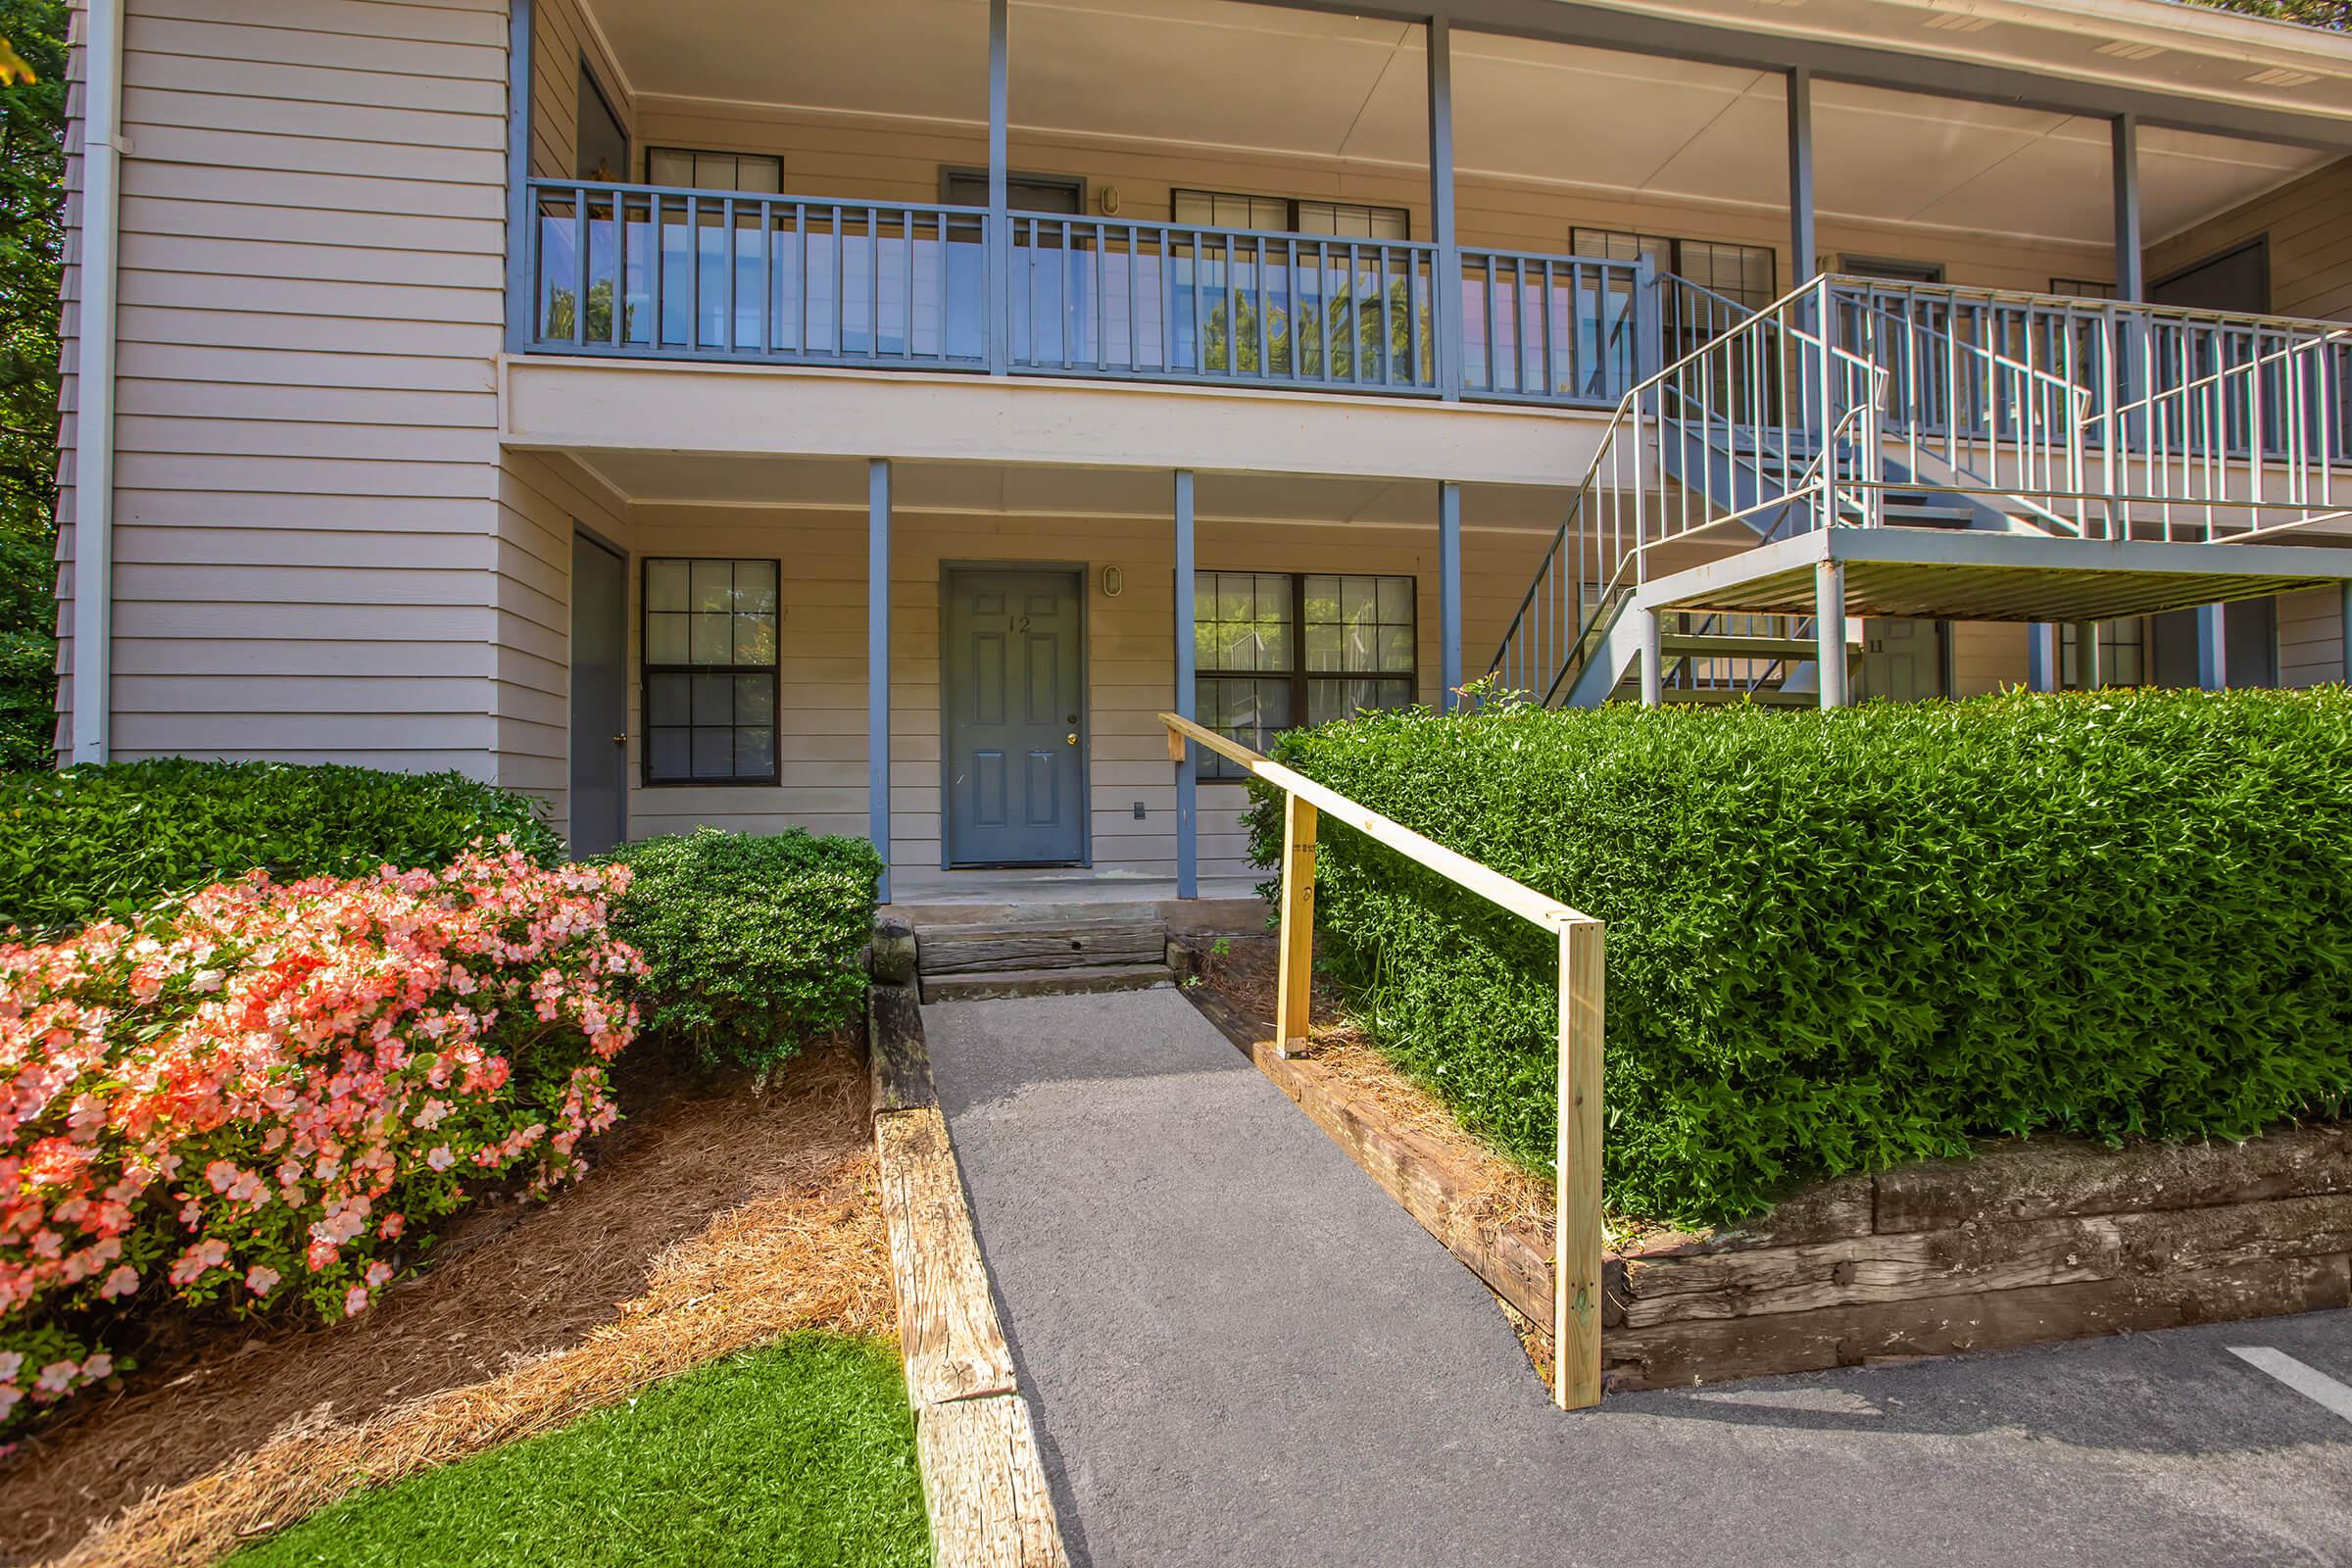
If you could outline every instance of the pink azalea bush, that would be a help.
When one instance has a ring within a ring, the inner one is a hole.
[[[612,903],[627,887],[626,867],[537,867],[504,840],[440,869],[273,885],[262,872],[161,906],[132,925],[100,922],[57,943],[0,942],[0,1431],[116,1371],[100,1333],[135,1299],[243,1315],[299,1300],[329,1321],[361,1312],[428,1239],[431,1224],[491,1184],[517,1184],[536,1195],[584,1171],[577,1145],[616,1117],[605,1064],[633,1040],[642,958],[607,929]]]

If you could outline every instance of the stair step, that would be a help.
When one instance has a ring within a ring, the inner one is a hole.
[[[1166,929],[1161,922],[1082,921],[1054,925],[923,926],[916,933],[918,969],[923,976],[1006,971],[1046,970],[1165,962]]]
[[[920,981],[924,1004],[1039,996],[1076,995],[1173,987],[1176,976],[1164,961],[1147,964],[1099,964],[1073,968],[1009,970],[924,975]]]
[[[1665,634],[1660,639],[1662,652],[1666,655],[1766,659],[1810,659],[1816,657],[1818,650],[1814,640],[1807,638],[1751,637],[1725,633]]]
[[[1818,705],[1818,695],[1809,691],[1788,691],[1775,688],[1767,688],[1750,691],[1710,688],[1680,688],[1668,686],[1660,693],[1664,706],[1722,706],[1745,701],[1761,707],[1811,708]],[[1621,684],[1611,695],[1611,701],[1636,702],[1640,700],[1640,687],[1638,681]]]

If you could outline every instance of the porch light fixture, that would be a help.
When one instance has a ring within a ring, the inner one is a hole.
[[[1122,568],[1115,565],[1107,565],[1102,568],[1101,580],[1102,593],[1107,598],[1117,598],[1123,593],[1124,577]]]
[[[1100,212],[1105,216],[1115,216],[1120,210],[1121,200],[1119,192],[1115,186],[1103,185],[1098,189],[1097,199]]]

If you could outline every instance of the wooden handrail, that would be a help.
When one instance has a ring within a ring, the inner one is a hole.
[[[1556,931],[1574,923],[1592,922],[1592,917],[1453,851],[1234,741],[1176,713],[1162,712],[1157,717],[1170,733],[1171,761],[1182,761],[1181,748],[1186,739],[1231,761],[1265,782],[1307,802],[1318,809],[1546,930]]]
[[[1564,1409],[1591,1406],[1600,1398],[1601,1186],[1600,1150],[1604,1003],[1604,923],[1436,842],[1189,718],[1164,710],[1158,716],[1168,735],[1170,761],[1182,764],[1190,742],[1231,761],[1253,777],[1284,792],[1285,839],[1283,858],[1275,1050],[1286,1056],[1308,1040],[1318,815],[1326,814],[1556,936],[1558,956],[1558,1030],[1555,1263],[1553,1339],[1555,1401]]]

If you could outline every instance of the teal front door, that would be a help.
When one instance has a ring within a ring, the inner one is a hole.
[[[1081,573],[1045,567],[950,567],[944,580],[943,679],[947,861],[952,866],[1077,864],[1086,858],[1083,605]]]

